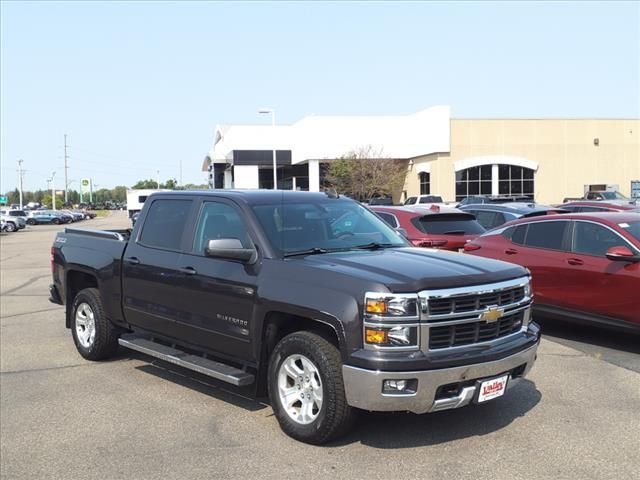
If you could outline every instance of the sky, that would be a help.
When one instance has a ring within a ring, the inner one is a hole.
[[[0,86],[1,192],[17,187],[17,159],[23,159],[25,191],[47,187],[46,179],[55,171],[56,187],[63,188],[63,135],[68,134],[68,188],[78,189],[80,178],[92,178],[96,188],[130,185],[143,178],[180,179],[181,162],[183,183],[206,183],[200,166],[212,143],[216,123],[270,123],[269,117],[256,114],[259,107],[275,108],[278,123],[292,123],[307,115],[406,115],[434,105],[450,105],[453,118],[558,117],[640,118],[640,2],[440,2],[245,2],[35,2],[1,1],[1,82]]]

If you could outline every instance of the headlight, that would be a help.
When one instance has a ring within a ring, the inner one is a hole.
[[[418,298],[417,294],[397,294],[373,292],[365,293],[364,306],[364,345],[365,349],[386,350],[415,350],[419,349]]]
[[[374,293],[368,292],[365,296],[365,315],[371,318],[376,317],[392,318],[397,317],[418,317],[418,296],[414,294],[394,294]]]

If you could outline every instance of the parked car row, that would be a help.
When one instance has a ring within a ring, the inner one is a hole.
[[[463,251],[468,254],[501,260],[524,266],[531,271],[535,313],[548,318],[580,321],[640,332],[640,247],[640,210],[627,202],[623,204],[615,201],[571,202],[558,207],[516,202],[497,204],[492,202],[462,205],[459,209],[411,206],[395,207],[369,207],[389,225],[402,232],[414,246]]]
[[[95,218],[96,214],[93,212],[82,210],[50,210],[40,209],[32,210],[10,209],[2,209],[0,212],[3,222],[3,231],[10,232],[18,231],[25,228],[28,225],[51,224],[62,224],[80,221],[82,220]]]

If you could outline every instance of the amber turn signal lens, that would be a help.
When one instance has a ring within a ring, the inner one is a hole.
[[[373,344],[386,344],[388,341],[387,332],[386,330],[382,330],[370,328],[365,328],[366,343]]]
[[[387,305],[384,300],[368,299],[366,301],[366,312],[376,314],[387,314]]]

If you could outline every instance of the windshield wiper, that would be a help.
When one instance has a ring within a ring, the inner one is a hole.
[[[304,250],[296,251],[292,252],[288,252],[284,254],[284,257],[299,256],[304,255],[323,254],[328,252],[329,250],[324,248],[316,247],[312,247],[312,248]]]
[[[375,250],[392,247],[401,246],[393,243],[388,243],[370,242],[372,243],[350,247],[350,249]]]

